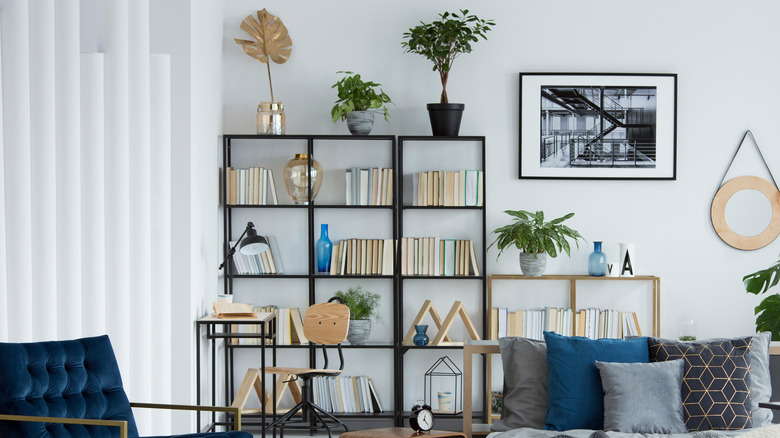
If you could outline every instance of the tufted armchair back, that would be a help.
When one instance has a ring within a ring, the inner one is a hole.
[[[138,433],[127,396],[124,390],[117,362],[108,336],[103,336],[73,340],[32,343],[0,343],[0,414],[111,420],[128,421],[128,436],[137,437]],[[0,438],[68,438],[119,437],[119,429],[115,427],[25,422],[0,422]]]

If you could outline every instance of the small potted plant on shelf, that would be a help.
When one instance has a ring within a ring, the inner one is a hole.
[[[580,239],[585,239],[575,230],[561,223],[572,217],[573,213],[545,222],[543,211],[538,211],[534,213],[522,210],[516,211],[508,210],[504,212],[514,218],[511,224],[495,229],[492,233],[497,234],[497,238],[490,244],[491,248],[495,243],[499,250],[498,257],[510,245],[514,246],[521,251],[519,259],[521,270],[525,276],[541,276],[545,268],[548,255],[553,258],[563,252],[570,256],[570,245],[567,239],[571,239],[578,247]]]
[[[347,339],[350,344],[357,345],[364,344],[369,338],[371,331],[371,325],[372,321],[378,322],[380,319],[378,312],[378,308],[380,300],[380,295],[363,289],[362,286],[349,287],[346,291],[338,290],[334,295],[341,299],[350,309],[350,321]]]
[[[757,332],[770,331],[772,334],[772,341],[780,341],[780,293],[775,293],[764,298],[759,305],[755,307],[754,311],[756,315],[756,319],[755,323]],[[763,294],[780,282],[780,259],[769,267],[750,274],[743,277],[743,283],[746,291],[756,295]]]
[[[337,89],[337,99],[331,111],[331,115],[334,122],[346,120],[348,128],[353,135],[368,135],[373,128],[374,112],[381,112],[384,116],[385,121],[390,121],[386,103],[392,103],[390,97],[380,88],[381,84],[370,81],[364,82],[359,74],[348,71],[340,71],[336,73],[347,75],[335,83],[332,87]]]
[[[452,65],[459,54],[472,52],[472,44],[476,42],[481,38],[486,40],[486,34],[495,24],[493,20],[483,20],[474,15],[468,15],[469,10],[460,10],[460,14],[447,12],[439,14],[440,19],[429,23],[422,22],[402,35],[408,40],[401,42],[406,52],[419,54],[433,62],[433,71],[439,71],[442,87],[440,103],[431,103],[427,105],[432,129],[434,136],[458,136],[462,115],[465,105],[461,103],[449,103],[447,92],[447,84]]]

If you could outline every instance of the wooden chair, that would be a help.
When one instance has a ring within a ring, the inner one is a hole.
[[[313,403],[311,383],[312,378],[324,376],[336,376],[340,375],[344,365],[344,360],[341,344],[346,338],[349,326],[350,312],[348,306],[332,301],[341,299],[334,297],[327,302],[313,305],[306,311],[303,323],[304,336],[313,344],[319,344],[322,348],[324,363],[322,368],[266,367],[266,372],[274,374],[289,374],[302,381],[301,386],[301,401],[281,417],[267,427],[280,429],[280,437],[283,437],[285,427],[301,429],[308,429],[312,435],[316,429],[325,429],[332,438],[331,427],[342,427],[348,432],[347,425],[317,405]],[[328,369],[328,355],[326,346],[337,346],[340,363],[338,369]],[[294,417],[300,411],[300,417]]]

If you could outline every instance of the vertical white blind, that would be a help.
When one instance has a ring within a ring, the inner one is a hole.
[[[31,0],[29,21],[30,100],[31,179],[30,184],[32,193],[32,258],[31,263],[33,267],[32,286],[33,311],[40,316],[33,319],[33,335],[35,339],[51,339],[57,336],[57,287],[56,208],[57,204],[56,191],[55,107],[54,28],[54,0]]]
[[[6,228],[5,213],[0,214],[0,309],[7,309],[4,311],[0,310],[1,315],[6,317],[8,308],[7,291],[7,284],[6,253],[7,247],[5,233]],[[0,103],[0,173],[4,173],[5,164],[4,153],[5,148],[3,130],[3,109]],[[0,178],[0,212],[5,212],[5,194],[6,186],[4,178]],[[0,321],[0,340],[8,339],[8,318],[3,318]],[[2,31],[0,30],[0,72],[2,72]],[[0,74],[0,102],[2,102],[2,74]],[[0,13],[0,29],[2,28],[2,16]]]
[[[56,159],[56,219],[51,227],[56,229],[57,311],[57,336],[63,338],[74,338],[82,335],[81,323],[83,319],[82,304],[82,236],[81,155],[80,78],[79,7],[78,0],[57,0],[54,5],[54,13],[57,18],[54,44],[55,98],[53,107],[55,111]]]
[[[25,342],[110,334],[130,400],[170,402],[172,395],[172,258],[171,61],[169,56],[150,54],[150,0],[115,0],[100,4],[105,53],[80,54],[80,0],[0,0],[0,341]],[[171,414],[139,410],[135,413],[142,435],[170,433]]]
[[[81,266],[82,290],[82,313],[88,317],[83,318],[81,326],[84,336],[95,336],[106,332],[107,307],[106,302],[106,235],[105,200],[104,101],[104,55],[100,53],[80,54],[81,86],[81,176],[81,234],[82,262]]]
[[[8,293],[4,318],[8,321],[8,338],[20,342],[33,340],[32,259],[32,216],[30,138],[30,55],[28,2],[4,1],[0,3],[2,14],[2,40],[3,124],[5,199],[6,281]]]

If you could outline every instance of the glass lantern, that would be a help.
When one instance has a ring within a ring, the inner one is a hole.
[[[445,356],[438,359],[426,372],[424,378],[424,395],[425,403],[433,408],[433,412],[441,414],[458,414],[462,412],[462,375],[461,371],[449,357]]]
[[[284,169],[284,178],[287,191],[289,195],[296,205],[307,205],[309,202],[309,187],[311,184],[311,201],[316,197],[322,183],[323,172],[321,164],[313,159],[310,160],[308,154],[296,154],[293,159],[288,162]],[[309,162],[312,163],[309,170]]]

